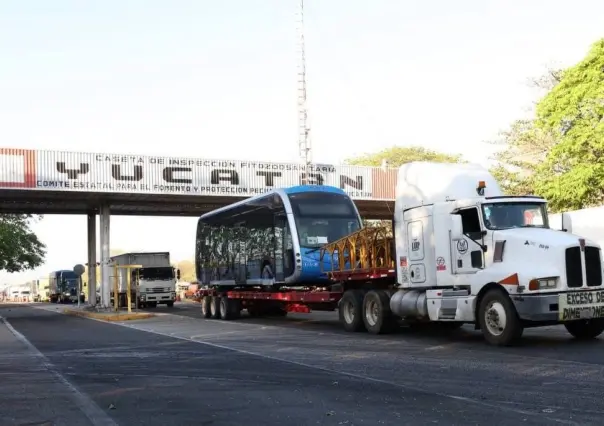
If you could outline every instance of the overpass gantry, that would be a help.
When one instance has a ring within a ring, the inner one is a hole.
[[[96,282],[97,247],[96,216],[100,218],[99,245],[102,307],[109,308],[111,287],[110,248],[111,215],[118,215],[195,217],[207,212],[275,188],[298,185],[302,182],[340,187],[351,196],[363,217],[369,219],[392,219],[397,170],[393,169],[355,166],[314,165],[310,167],[295,163],[275,163],[263,161],[220,160],[182,157],[173,157],[0,148],[0,213],[65,214],[87,214],[88,302],[96,306],[96,285],[89,285]]]

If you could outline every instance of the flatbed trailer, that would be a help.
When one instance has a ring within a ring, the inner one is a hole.
[[[288,312],[297,313],[309,313],[313,311],[335,311],[339,306],[340,301],[348,290],[369,291],[373,289],[393,289],[396,281],[396,271],[393,258],[392,241],[386,228],[371,227],[362,229],[350,235],[320,248],[320,259],[329,259],[330,268],[322,271],[328,276],[330,283],[311,284],[304,287],[289,288],[285,287],[218,286],[200,289],[198,295],[202,308],[202,315],[206,318],[229,320],[239,318],[242,310],[247,310],[250,316],[285,316]],[[340,313],[340,318],[346,328],[346,322]],[[337,258],[337,253],[345,253],[341,258]]]

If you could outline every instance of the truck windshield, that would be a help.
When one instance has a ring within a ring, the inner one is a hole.
[[[482,208],[485,225],[489,230],[498,230],[525,227],[532,227],[549,228],[546,206],[546,203],[526,202],[505,202],[499,203],[483,204]]]
[[[170,280],[174,279],[174,271],[172,267],[148,267],[139,269],[139,275],[140,279],[151,280]]]
[[[361,228],[361,224],[353,204],[348,196],[334,193],[314,192],[306,192],[304,193],[293,194],[289,196],[293,211],[299,238],[300,246],[306,248],[316,248],[339,239]]]

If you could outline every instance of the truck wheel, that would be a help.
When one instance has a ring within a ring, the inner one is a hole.
[[[367,331],[373,334],[381,334],[391,331],[394,323],[393,315],[390,310],[388,295],[382,291],[371,290],[365,294],[363,302],[363,321]]]
[[[342,297],[339,303],[338,309],[339,321],[342,323],[345,330],[351,332],[359,332],[365,330],[365,325],[363,321],[363,292],[360,290],[347,290]]]
[[[577,339],[582,340],[588,340],[593,339],[597,337],[604,332],[604,320],[600,318],[596,319],[575,321],[563,323],[565,327],[570,334]]]
[[[211,300],[210,307],[210,318],[214,319],[218,319],[220,316],[220,310],[221,298],[217,296],[213,296]]]
[[[166,303],[167,307],[173,307],[174,305],[174,301],[170,301]]]
[[[201,301],[201,307],[202,317],[205,318],[210,318],[211,316],[211,296],[203,296],[202,300]]]
[[[226,297],[221,297],[219,303],[219,315],[220,319],[225,320],[230,320],[232,317],[232,309],[233,311],[231,300]]]
[[[524,329],[510,298],[499,289],[493,289],[488,291],[482,299],[479,306],[478,313],[478,320],[485,339],[489,343],[496,346],[507,346],[512,344],[521,337]]]

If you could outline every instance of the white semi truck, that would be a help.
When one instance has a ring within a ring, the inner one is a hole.
[[[169,307],[173,306],[176,299],[176,282],[180,277],[180,271],[171,266],[169,252],[131,252],[112,257],[110,265],[112,269],[112,283],[111,298],[115,297],[113,280],[117,279],[118,287],[119,306],[127,306],[127,269],[118,266],[139,265],[143,267],[131,269],[131,299],[133,303],[138,300],[139,307],[155,307],[159,304],[165,304]]]
[[[351,261],[327,273],[336,279],[346,273],[347,281],[341,281],[344,293],[339,304],[340,319],[347,330],[381,333],[389,329],[398,318],[404,318],[409,324],[422,326],[427,323],[439,323],[446,327],[454,328],[472,322],[490,344],[507,345],[520,338],[525,328],[562,323],[575,338],[593,338],[604,332],[604,297],[602,259],[600,246],[589,239],[572,234],[571,217],[565,213],[561,215],[564,231],[549,229],[546,200],[533,196],[513,197],[502,194],[495,179],[481,166],[469,164],[447,164],[412,161],[399,169],[393,226],[395,254],[391,269],[370,270],[354,275],[355,267]],[[349,255],[359,244],[363,230],[321,249],[327,256]],[[378,253],[378,249],[368,248],[368,253]],[[374,262],[378,255],[371,255]]]

